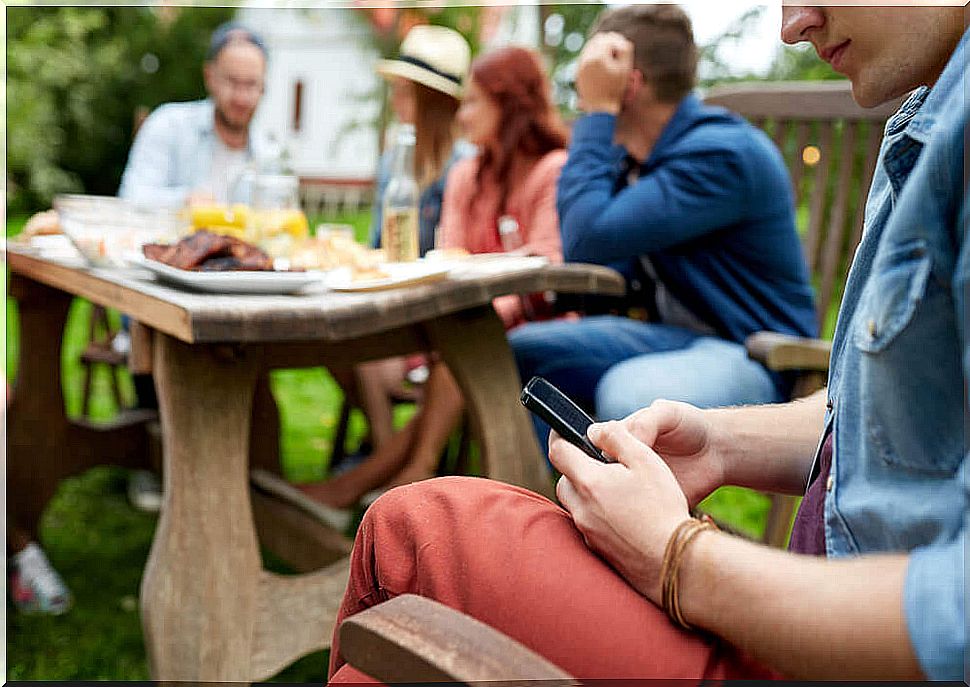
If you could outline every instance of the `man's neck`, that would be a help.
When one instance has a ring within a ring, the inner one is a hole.
[[[246,149],[248,142],[248,128],[239,128],[231,127],[223,121],[217,112],[214,117],[214,128],[217,135],[226,147],[233,149]]]
[[[624,146],[629,154],[641,164],[645,162],[650,155],[663,132],[678,109],[679,103],[667,104],[654,103],[646,107],[641,108],[635,113],[631,112],[629,129],[618,143]]]

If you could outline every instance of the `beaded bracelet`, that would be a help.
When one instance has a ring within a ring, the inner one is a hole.
[[[662,607],[672,621],[677,625],[686,630],[693,630],[692,626],[686,622],[680,606],[679,589],[679,573],[685,550],[694,537],[702,531],[719,529],[708,517],[702,520],[691,518],[681,523],[674,531],[667,542],[661,566],[662,596]]]

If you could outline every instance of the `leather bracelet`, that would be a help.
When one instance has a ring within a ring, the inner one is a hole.
[[[671,535],[666,546],[661,566],[662,608],[673,623],[686,630],[694,629],[686,620],[683,615],[680,604],[679,576],[680,568],[686,548],[696,535],[703,531],[719,530],[713,521],[708,518],[701,520],[691,518],[679,524]]]

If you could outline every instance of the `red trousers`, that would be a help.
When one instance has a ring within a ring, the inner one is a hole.
[[[336,626],[345,618],[405,592],[425,596],[462,611],[516,639],[577,678],[585,680],[667,678],[716,679],[763,679],[780,677],[747,658],[723,641],[677,629],[660,609],[628,585],[620,575],[588,549],[567,512],[535,493],[486,479],[468,478],[442,478],[392,490],[370,506],[356,537],[348,586]],[[336,633],[331,651],[331,677],[333,683],[368,682],[367,678],[343,663]]]

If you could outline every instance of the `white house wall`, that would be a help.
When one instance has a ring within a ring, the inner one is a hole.
[[[378,143],[373,122],[377,115],[379,82],[374,71],[377,54],[370,46],[367,26],[348,9],[270,9],[247,7],[238,12],[237,19],[260,33],[266,42],[270,54],[265,93],[254,123],[258,130],[271,134],[288,148],[292,168],[300,177],[332,180],[368,180],[374,177],[378,155]],[[293,129],[296,82],[303,83],[301,127],[299,133]]]

